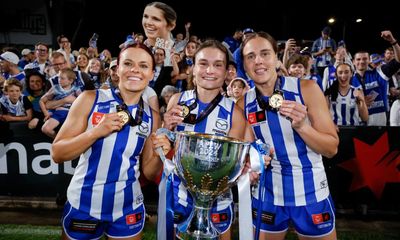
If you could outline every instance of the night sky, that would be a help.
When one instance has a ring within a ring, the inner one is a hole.
[[[332,1],[338,4],[332,7],[320,6],[311,3],[307,6],[301,3],[310,1],[297,1],[297,5],[283,1],[261,1],[245,0],[246,5],[233,5],[231,1],[204,0],[192,1],[163,1],[172,6],[178,14],[177,26],[172,33],[184,32],[184,23],[188,21],[192,22],[191,33],[197,35],[202,38],[211,37],[221,40],[227,35],[231,35],[236,28],[242,28],[251,27],[257,31],[262,30],[268,32],[278,40],[285,40],[291,37],[301,40],[314,40],[320,36],[322,28],[327,25],[327,19],[332,16],[340,19],[332,27],[332,36],[337,42],[343,39],[343,25],[346,24],[345,31],[345,40],[350,51],[365,50],[372,52],[383,52],[385,48],[389,46],[380,36],[380,31],[384,29],[391,29],[395,37],[400,38],[399,20],[395,16],[395,12],[389,8],[385,10],[383,6],[368,6],[364,4],[358,9],[346,7],[345,1]],[[84,5],[78,2],[66,3],[65,9],[73,14],[73,19],[69,18],[62,31],[72,40],[74,49],[87,44],[88,40],[94,32],[99,34],[98,49],[109,48],[115,56],[118,51],[118,45],[124,41],[126,36],[132,32],[143,32],[141,24],[142,14],[146,4],[153,1],[135,0],[128,1],[112,0],[106,3],[92,0],[87,0]],[[360,23],[355,24],[355,19],[360,17],[364,20]]]

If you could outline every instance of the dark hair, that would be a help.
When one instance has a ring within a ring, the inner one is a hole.
[[[151,57],[152,59],[152,69],[154,72],[156,64],[155,61],[154,56],[151,50],[145,45],[141,43],[137,42],[134,43],[129,45],[128,45],[122,49],[121,50],[118,56],[117,61],[117,65],[119,65],[120,57],[122,53],[126,50],[130,48],[136,48],[145,50]]]
[[[337,71],[340,66],[345,65],[349,67],[350,71],[352,71],[352,70],[351,66],[347,63],[342,63],[336,66],[336,68],[335,73],[336,79],[329,88],[325,90],[324,95],[326,96],[330,96],[331,101],[336,101],[338,96],[339,88],[339,82],[337,74]]]
[[[206,41],[202,43],[196,51],[193,58],[193,63],[195,66],[196,62],[196,55],[202,50],[206,48],[214,48],[218,49],[224,53],[225,55],[225,68],[228,69],[229,54],[227,49],[226,48],[222,43],[217,40],[206,40]]]
[[[170,6],[162,2],[153,2],[148,4],[147,3],[146,7],[152,6],[157,8],[160,9],[163,13],[167,23],[170,26],[175,24],[177,19],[177,15],[174,9]]]
[[[269,34],[265,32],[261,31],[259,32],[253,33],[249,33],[248,35],[242,44],[240,48],[241,55],[243,61],[243,50],[245,46],[246,46],[249,41],[257,37],[260,37],[265,39],[269,41],[270,42],[275,53],[279,52],[278,51],[278,48],[277,41]]]
[[[33,90],[30,88],[30,84],[29,84],[31,76],[37,76],[41,79],[43,83],[43,89],[42,87],[43,92],[45,90],[46,82],[45,76],[36,70],[32,69],[26,69],[29,71],[25,71],[26,75],[26,89],[29,94],[32,95],[34,94]]]
[[[68,38],[64,35],[62,34],[58,36],[57,37],[57,41],[60,45],[61,42],[61,39],[64,38]]]
[[[305,58],[307,57],[300,54],[293,54],[287,61],[286,65],[286,69],[290,69],[288,68],[293,64],[302,64],[305,69],[309,68],[308,67],[308,58]]]

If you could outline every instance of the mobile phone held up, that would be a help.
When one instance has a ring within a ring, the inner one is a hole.
[[[96,33],[95,32],[91,38],[90,38],[89,42],[89,46],[93,48],[97,48],[97,42],[99,35]]]

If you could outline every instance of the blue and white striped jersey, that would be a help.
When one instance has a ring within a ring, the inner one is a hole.
[[[330,110],[334,123],[338,126],[358,126],[361,122],[355,96],[354,95],[355,88],[351,86],[346,95],[342,96],[339,91],[336,101],[330,99]]]
[[[98,139],[92,146],[81,155],[73,177],[67,191],[68,200],[73,207],[89,214],[93,217],[106,221],[114,221],[124,215],[130,210],[136,209],[143,201],[143,197],[139,181],[139,156],[143,149],[145,141],[152,131],[153,119],[151,108],[144,102],[143,116],[141,124],[133,127],[126,125],[121,131],[113,133],[107,137]],[[113,90],[109,89],[105,90],[101,89],[96,91],[96,96],[94,104],[88,119],[88,125],[87,130],[93,128],[101,119],[104,114],[116,112],[116,106],[122,103],[120,99]],[[135,116],[138,105],[127,106],[132,115]]]
[[[279,206],[302,206],[320,201],[326,199],[329,195],[329,189],[321,155],[309,148],[297,132],[291,127],[291,122],[277,112],[272,110],[263,110],[257,102],[255,89],[251,89],[245,96],[245,116],[249,122],[255,135],[256,139],[260,139],[274,148],[275,152],[276,158],[271,161],[271,167],[267,168],[266,196],[266,201]],[[281,81],[282,90],[285,99],[294,101],[305,104],[301,94],[300,82],[297,78],[289,77],[283,78],[282,76]],[[257,190],[254,197],[258,197],[258,190]],[[264,100],[268,101],[268,97],[264,97]]]

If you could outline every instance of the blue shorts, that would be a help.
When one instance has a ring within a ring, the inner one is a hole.
[[[52,118],[56,120],[61,124],[59,125],[62,125],[66,119],[69,112],[68,110],[54,110],[50,118]]]
[[[317,237],[330,234],[335,229],[335,214],[334,216],[335,209],[330,195],[329,197],[322,201],[305,206],[295,206],[291,207],[287,206],[276,206],[271,203],[264,203],[262,207],[263,209],[260,230],[265,232],[274,233],[284,232],[289,228],[289,220],[293,223],[294,227],[298,234],[308,237]],[[256,221],[257,210],[258,204],[258,200],[254,198],[252,199],[253,213],[253,224],[255,227]]]
[[[233,222],[234,218],[234,207],[231,190],[217,198],[214,202],[211,211],[211,218],[213,225],[217,228],[220,233],[226,232],[230,227]],[[178,178],[178,176],[174,175],[174,180],[173,184],[174,192],[174,204],[173,208],[174,212],[174,220],[175,224],[179,224],[183,222],[188,218],[192,211],[193,207],[193,200],[191,194],[185,189],[187,196],[187,198],[183,201],[183,199],[179,197],[179,192],[183,190],[181,185],[181,189],[178,188],[181,182]],[[228,202],[227,206],[222,209],[217,210],[218,204],[223,201]],[[180,201],[186,202],[184,206]]]
[[[135,236],[141,232],[144,226],[145,220],[145,209],[143,204],[130,213],[125,215],[113,222],[104,221],[91,217],[90,215],[72,207],[68,201],[64,207],[63,217],[61,218],[63,228],[67,236],[71,239],[100,239],[104,233],[109,237],[118,238],[126,238]]]

